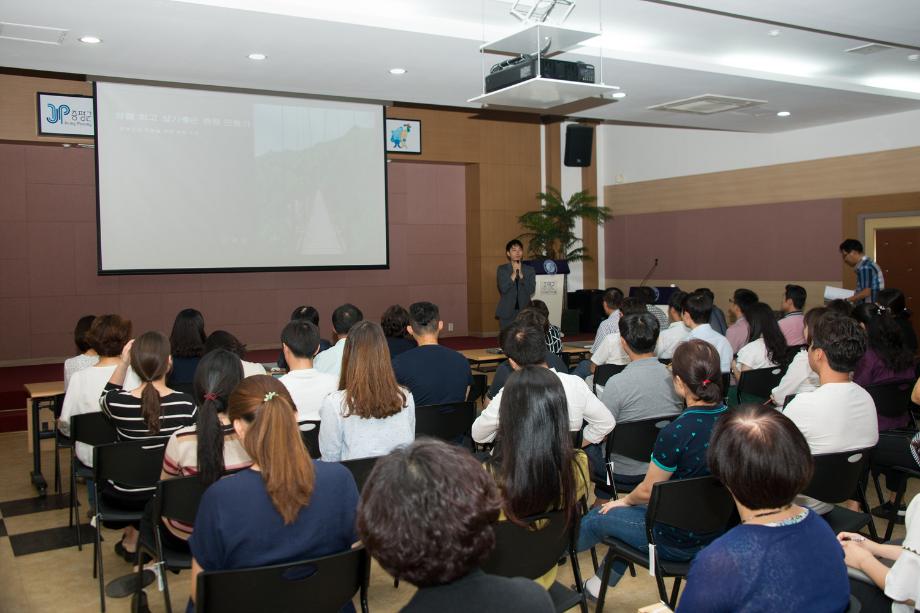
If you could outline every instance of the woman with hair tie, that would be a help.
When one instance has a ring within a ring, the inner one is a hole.
[[[358,494],[352,474],[343,465],[311,461],[298,430],[295,408],[283,384],[268,375],[256,375],[242,380],[229,398],[228,416],[245,450],[253,462],[251,467],[217,481],[203,495],[189,543],[193,557],[189,611],[193,611],[198,573],[204,571],[240,569],[305,560],[345,551],[356,542],[355,525]]]

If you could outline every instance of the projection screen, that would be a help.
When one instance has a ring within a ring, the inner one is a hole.
[[[95,86],[97,186],[98,260],[99,274],[342,268],[387,268],[388,260],[384,114],[382,105],[211,90],[202,90],[98,81]]]

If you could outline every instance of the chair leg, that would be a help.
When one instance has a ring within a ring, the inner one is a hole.
[[[57,445],[57,441],[55,441],[54,468],[55,468],[54,477],[54,491],[56,494],[60,494],[62,488],[60,470],[60,454],[59,456],[60,449]]]
[[[880,485],[879,474],[878,470],[872,470],[871,472],[879,504],[881,504],[884,502],[884,498],[882,490]]]
[[[661,574],[660,568],[656,568],[655,574],[655,578],[659,594],[659,598],[661,602],[669,603],[670,599],[664,581],[664,579]]]
[[[884,542],[890,541],[898,515],[898,511],[902,502],[906,487],[907,478],[905,477],[902,482],[896,495],[896,498],[889,517],[884,538]]]
[[[594,572],[597,573],[599,566],[597,554],[596,547],[592,546],[590,550],[592,561]]]
[[[98,567],[98,576],[100,596],[100,609],[102,613],[105,613],[105,609],[106,605],[105,600],[103,563],[101,545],[101,518],[97,513],[96,518],[96,534],[94,552],[94,557]]]
[[[144,571],[142,561],[142,548],[139,542],[136,549],[135,562],[138,568],[136,579],[136,587],[133,602],[140,604],[143,591],[143,573]]]
[[[600,590],[597,599],[595,613],[602,613],[603,609],[609,580],[612,568],[613,556],[609,550],[604,559]]]
[[[579,593],[581,597],[580,603],[581,613],[588,613],[587,604],[580,567],[577,556],[577,552],[573,546],[569,551],[569,555],[573,574],[575,581],[576,589]]]
[[[682,578],[683,577],[677,576],[674,581],[672,589],[671,595],[668,601],[669,602],[669,606],[673,611],[676,607],[677,603],[677,599],[679,594]]]

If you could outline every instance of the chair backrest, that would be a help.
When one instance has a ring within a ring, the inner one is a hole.
[[[604,364],[596,367],[593,380],[595,388],[598,386],[606,385],[607,381],[613,376],[623,371],[626,367],[626,365],[611,364]]]
[[[893,418],[900,417],[908,413],[910,405],[910,395],[915,381],[901,381],[889,383],[870,385],[864,387],[873,399],[878,414],[885,417]]]
[[[206,489],[196,474],[191,476],[179,477],[159,481],[157,488],[155,522],[156,526],[162,517],[167,518],[190,525],[194,523],[201,497]]]
[[[803,494],[827,503],[836,504],[852,499],[860,482],[866,474],[872,454],[873,448],[818,455],[814,456],[814,471],[811,483],[804,489]]]
[[[672,358],[659,358],[659,362],[664,365],[666,366],[670,366],[672,362]]]
[[[415,430],[415,437],[428,436],[449,442],[456,441],[465,435],[470,435],[472,425],[476,416],[476,410],[473,402],[464,402],[424,406],[416,407],[415,412],[416,425]]]
[[[742,393],[764,398],[769,398],[773,390],[780,382],[784,373],[784,368],[780,366],[775,366],[766,368],[754,369],[741,372],[737,387],[737,391],[740,397]]]
[[[348,468],[355,480],[359,494],[379,457],[370,457],[343,461],[340,463]]]
[[[321,425],[320,420],[306,420],[298,423],[302,440],[311,458],[316,459],[321,457],[318,438]]]
[[[671,422],[676,416],[666,416],[632,422],[618,423],[607,440],[606,449],[606,457],[613,453],[641,462],[648,462],[651,456],[653,448],[661,430]]]
[[[121,441],[121,442],[98,445],[93,448],[94,468],[94,478],[99,483],[109,480],[128,488],[152,488],[156,486],[161,475],[165,445],[161,443],[152,444],[148,441]]]
[[[488,388],[488,380],[486,374],[476,373],[472,375],[473,379],[473,383],[470,387],[466,400],[471,402],[475,402],[484,399]]]
[[[500,521],[492,524],[496,539],[495,548],[481,566],[485,573],[508,577],[525,577],[529,579],[535,579],[544,575],[557,564],[560,558],[564,556],[574,541],[574,521],[572,526],[567,525],[564,511],[554,511],[527,518],[525,527],[510,521]]]
[[[115,429],[104,413],[97,412],[75,415],[71,417],[71,439],[92,446],[113,443],[117,440],[117,434]]]
[[[270,611],[274,613],[299,613],[307,610],[317,613],[336,613],[351,600],[359,589],[365,595],[369,578],[370,562],[364,547],[358,547],[344,552],[310,560],[241,570],[209,571],[200,573],[197,578],[196,609],[197,613],[250,613],[254,611]]]
[[[61,393],[56,395],[52,398],[52,409],[55,419],[59,419],[62,413],[63,405],[65,394]]]
[[[731,373],[722,373],[722,381],[723,397],[727,399],[728,395],[731,381]]]
[[[657,483],[653,486],[646,514],[647,534],[653,543],[653,528],[656,523],[663,524],[689,532],[703,534],[723,531],[729,528],[737,516],[735,503],[727,488],[712,475],[702,477],[674,480]]]

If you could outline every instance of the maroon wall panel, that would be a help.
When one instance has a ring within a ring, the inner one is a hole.
[[[644,277],[657,257],[659,265],[652,279],[664,282],[675,279],[750,280],[778,281],[797,280],[839,280],[841,268],[838,248],[842,219],[842,203],[840,199],[824,200],[618,216],[605,225],[605,261],[607,278],[626,279]]]
[[[467,334],[467,305],[465,215],[465,168],[460,165],[420,164],[393,162],[388,165],[390,269],[375,271],[326,271],[118,276],[96,276],[94,155],[91,150],[43,146],[0,144],[0,360],[67,356],[73,352],[71,336],[74,323],[81,315],[117,312],[133,320],[136,333],[153,328],[168,332],[176,312],[189,306],[203,311],[208,330],[227,329],[249,344],[278,343],[279,332],[295,306],[309,303],[320,309],[323,336],[331,335],[330,312],[342,302],[353,302],[375,321],[389,304],[428,300],[439,304],[444,321],[456,324],[454,334]]]

